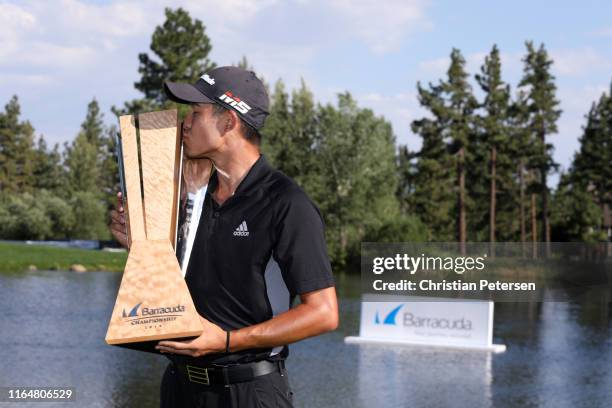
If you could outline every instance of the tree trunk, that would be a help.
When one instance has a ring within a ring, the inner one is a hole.
[[[458,164],[457,168],[459,189],[458,194],[458,208],[459,212],[458,217],[458,235],[460,246],[460,251],[463,256],[466,252],[466,225],[465,202],[465,179],[464,166],[465,152],[464,147],[461,147],[458,153]]]
[[[521,161],[519,167],[520,196],[520,238],[522,250],[522,256],[525,257],[526,230],[525,209],[525,192],[524,169],[524,164],[522,160]]]
[[[494,145],[491,150],[490,175],[491,175],[490,190],[489,228],[490,236],[489,234],[490,248],[490,256],[495,257],[496,225],[496,148]]]
[[[532,256],[535,260],[537,257],[537,237],[536,204],[536,197],[535,193],[531,193],[531,226],[532,248]]]
[[[550,225],[548,203],[547,169],[545,165],[542,165],[540,173],[541,178],[542,198],[542,220],[543,232],[545,244],[545,256],[548,257],[550,256]],[[546,157],[546,152],[545,135],[544,131],[540,131],[540,137],[541,141],[543,150],[543,157]]]
[[[544,174],[543,179],[542,206],[542,217],[543,231],[545,243],[545,253],[546,257],[550,257],[550,220],[548,212],[548,189],[546,183],[547,178]]]

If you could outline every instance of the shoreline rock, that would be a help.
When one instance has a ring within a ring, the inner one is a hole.
[[[79,273],[87,272],[87,270],[84,265],[78,264],[74,264],[70,266],[70,271],[76,272]]]

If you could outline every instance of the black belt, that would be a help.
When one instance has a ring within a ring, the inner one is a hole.
[[[174,365],[177,369],[190,383],[208,386],[214,384],[221,384],[226,385],[234,383],[249,381],[256,377],[280,371],[284,368],[284,360],[280,360],[273,362],[264,360],[257,362],[249,363],[225,366],[214,366],[204,367],[174,362]]]

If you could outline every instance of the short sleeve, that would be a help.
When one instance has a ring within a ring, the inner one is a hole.
[[[319,211],[303,191],[296,186],[290,189],[279,197],[277,204],[275,224],[276,237],[273,255],[280,267],[284,281],[292,296],[334,286],[334,280],[326,247],[324,232],[324,223]]]

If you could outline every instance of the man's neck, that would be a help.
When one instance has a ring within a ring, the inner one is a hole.
[[[234,194],[239,185],[254,164],[260,158],[260,152],[256,149],[247,149],[231,154],[226,154],[212,159],[216,169],[218,182],[216,191],[212,192],[217,202],[221,204]]]

